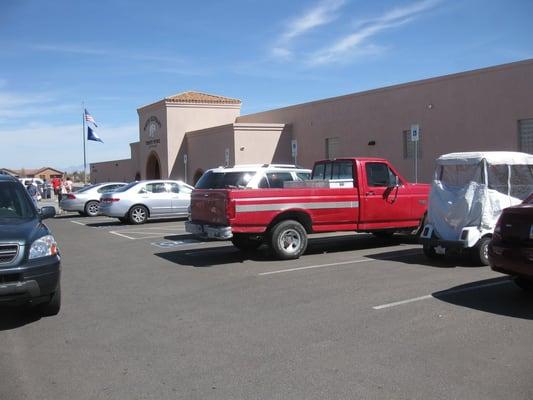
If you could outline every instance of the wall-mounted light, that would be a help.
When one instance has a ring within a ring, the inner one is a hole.
[[[433,110],[434,105],[431,103],[430,102],[427,106],[427,108],[431,110],[432,108]]]
[[[376,141],[374,140],[372,140],[368,142],[368,146],[374,146],[376,145]]]
[[[244,151],[245,149],[244,145],[243,147],[242,145],[240,148],[240,151]]]

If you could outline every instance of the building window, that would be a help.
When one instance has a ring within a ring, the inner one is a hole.
[[[529,153],[533,153],[533,119],[525,119],[519,121],[519,150],[523,152]]]
[[[334,137],[330,138],[326,138],[325,141],[326,158],[328,159],[332,159],[338,157],[339,142],[339,138],[337,137]]]
[[[403,130],[403,143],[404,155],[404,159],[414,159],[415,150],[416,142],[411,141],[411,130]],[[418,159],[422,158],[421,134],[419,131],[418,154]]]

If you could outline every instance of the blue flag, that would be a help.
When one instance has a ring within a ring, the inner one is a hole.
[[[87,134],[87,140],[96,141],[103,143],[103,141],[95,132],[91,127],[87,126],[88,131]]]

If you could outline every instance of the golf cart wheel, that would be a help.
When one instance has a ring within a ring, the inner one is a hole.
[[[432,246],[425,244],[423,246],[423,252],[426,257],[430,259],[439,259],[443,258],[443,255],[441,254],[436,253],[435,248]]]
[[[99,209],[99,202],[97,201],[90,201],[86,203],[84,211],[85,214],[90,217],[94,217],[98,215]]]
[[[132,207],[129,212],[129,221],[133,224],[137,225],[138,224],[142,224],[146,222],[148,218],[148,211],[145,207],[141,205],[137,205],[137,206]]]
[[[305,229],[299,222],[292,220],[286,220],[275,225],[271,232],[270,239],[270,244],[273,251],[277,258],[282,259],[297,259],[304,253],[307,247],[307,235]]]
[[[249,234],[240,234],[236,233],[238,234],[234,234],[231,240],[234,246],[243,251],[251,251],[257,249],[262,243],[262,241],[258,240],[251,239]]]
[[[480,239],[474,248],[472,248],[472,261],[476,264],[485,266],[489,265],[488,254],[488,246],[491,240],[490,236],[485,236]]]

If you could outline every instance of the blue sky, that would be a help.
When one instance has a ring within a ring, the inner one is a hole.
[[[89,161],[129,157],[129,143],[138,139],[137,107],[185,90],[197,90],[241,99],[243,114],[409,81],[525,59],[533,57],[533,0],[407,0],[395,1],[321,0],[289,1],[235,0],[195,2],[177,1],[98,0],[90,1],[57,0],[52,1],[2,0],[0,7],[0,166],[16,168],[48,165],[63,168],[82,164],[81,102],[84,102],[99,124],[98,133],[106,144],[89,142]]]

